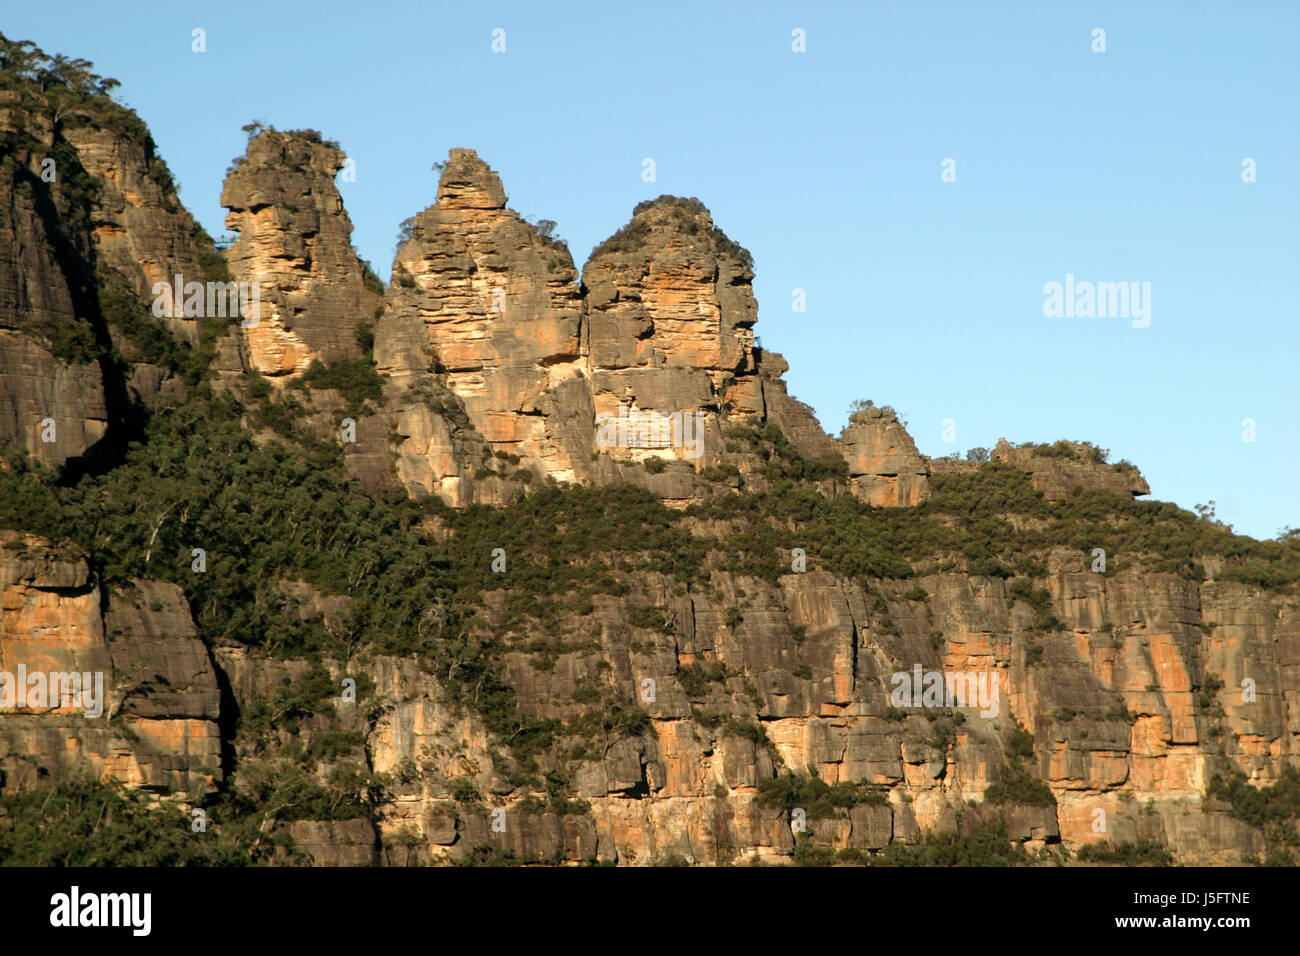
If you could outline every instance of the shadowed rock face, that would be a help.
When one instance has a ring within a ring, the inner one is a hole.
[[[17,446],[47,463],[61,465],[71,459],[112,458],[110,430],[127,418],[129,405],[180,385],[168,369],[145,362],[134,342],[115,324],[121,318],[105,305],[105,295],[142,315],[149,313],[154,282],[202,278],[201,255],[211,244],[179,201],[169,174],[143,124],[116,104],[94,103],[56,109],[38,91],[0,90],[0,135],[6,153],[0,173],[0,444]],[[165,317],[159,321],[179,340],[193,344],[198,334],[195,320]],[[112,348],[132,362],[128,374],[96,358]],[[54,421],[54,441],[44,441],[46,418]]]
[[[276,380],[304,371],[314,359],[326,364],[362,354],[356,338],[357,323],[370,322],[381,296],[366,285],[365,268],[350,244],[352,226],[333,178],[344,166],[344,154],[337,146],[304,136],[267,130],[250,140],[245,157],[228,176],[220,200],[229,211],[225,225],[240,236],[226,253],[232,278],[241,282],[258,282],[261,302],[260,320],[241,331],[248,366]]]
[[[61,144],[43,96],[0,90],[0,139],[5,154],[0,162],[0,446],[16,449],[54,466],[84,455],[108,432],[109,414],[102,370],[93,358],[96,342],[92,244],[87,204],[43,177],[51,168],[56,178],[61,170],[45,163]],[[72,168],[76,155],[59,151],[64,185],[85,183],[85,172]]]

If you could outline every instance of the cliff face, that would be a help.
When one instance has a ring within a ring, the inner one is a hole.
[[[17,681],[22,666],[28,674],[79,674],[88,690],[92,681],[102,683],[102,696],[68,698],[50,693],[43,702],[30,695],[22,707],[15,694],[0,711],[6,747],[0,770],[5,788],[20,789],[40,785],[44,776],[114,777],[131,786],[198,800],[220,780],[219,689],[208,651],[197,637],[185,595],[174,585],[142,580],[121,591],[105,592],[92,581],[86,561],[68,556],[38,536],[3,533],[0,548],[0,671]]]
[[[0,671],[102,675],[102,708],[0,699],[0,796],[76,777],[115,780],[212,813],[214,829],[260,862],[408,865],[448,861],[778,863],[825,848],[868,853],[1000,819],[1010,842],[1031,850],[1154,841],[1184,864],[1258,862],[1276,846],[1211,791],[1213,775],[1234,771],[1255,788],[1281,781],[1300,761],[1300,611],[1292,546],[1237,539],[1172,508],[1132,502],[1150,490],[1138,471],[1079,443],[995,448],[992,464],[925,460],[893,411],[858,410],[837,441],[784,388],[785,360],[756,346],[752,263],[696,199],[648,201],[577,270],[565,245],[509,209],[500,179],[472,150],[452,150],[434,204],[413,218],[382,296],[350,243],[351,225],[334,182],[344,154],[314,133],[260,132],[221,194],[238,241],[224,254],[232,280],[260,284],[259,323],[225,329],[211,356],[198,351],[206,318],[167,318],[142,334],[138,313],[156,281],[220,275],[221,264],[182,206],[146,134],[113,111],[0,87],[0,442],[55,465],[90,454],[155,396],[153,431],[102,484],[42,482],[18,468],[0,469]],[[217,399],[181,383],[175,354],[201,358],[218,380]],[[212,549],[212,569],[186,570],[197,545]],[[47,153],[59,159],[59,181],[40,178]],[[57,420],[57,442],[39,440],[43,418]],[[1092,560],[1095,541],[1110,551],[1110,570]],[[945,697],[949,679],[975,696]]]
[[[453,703],[437,679],[412,661],[380,654],[366,665],[383,712],[368,720],[359,706],[340,705],[336,716],[302,725],[300,742],[356,733],[354,757],[392,782],[392,797],[372,828],[359,822],[317,837],[316,862],[336,864],[368,859],[401,865],[474,857],[485,846],[523,862],[602,860],[639,864],[675,857],[702,864],[786,859],[796,846],[788,813],[758,800],[758,785],[782,766],[833,784],[866,781],[883,786],[888,800],[813,820],[813,845],[873,850],[997,812],[1026,847],[1148,840],[1167,846],[1185,864],[1223,864],[1257,860],[1264,847],[1258,832],[1203,798],[1210,771],[1225,757],[1257,784],[1272,783],[1298,753],[1295,676],[1300,663],[1300,604],[1239,585],[1193,585],[1169,575],[1062,572],[1045,580],[1062,627],[1046,637],[1034,630],[1034,613],[998,580],[951,573],[918,579],[928,597],[919,601],[896,582],[846,580],[811,571],[783,576],[777,583],[715,573],[708,592],[674,596],[671,579],[645,574],[628,577],[628,598],[599,598],[591,616],[567,619],[553,636],[574,649],[552,657],[521,651],[507,655],[506,676],[524,711],[534,717],[577,722],[612,700],[641,702],[649,721],[635,734],[606,729],[561,767],[581,811],[548,809],[545,794],[518,782],[483,722]],[[893,674],[929,671],[998,674],[996,706],[894,710]],[[1014,801],[997,807],[981,802],[989,787],[1010,778],[1005,742],[1019,722],[1032,737],[1031,771],[1050,787],[1050,805]],[[267,662],[230,649],[217,655],[244,707],[267,697],[305,666]],[[633,610],[646,604],[665,610],[672,632],[637,626]],[[1206,704],[1197,694],[1213,673],[1229,688]],[[1247,676],[1262,688],[1258,700],[1246,704],[1238,691]],[[725,608],[745,604],[743,621],[727,624]],[[340,661],[325,662],[336,680],[352,671]],[[726,676],[700,681],[700,665]]]
[[[62,149],[44,96],[15,90],[0,90],[0,136],[4,154],[0,162],[0,446],[19,449],[37,459],[55,465],[83,456],[106,434],[109,417],[102,370],[95,359],[95,331],[89,315],[94,303],[91,260],[93,253],[85,204],[45,179],[59,172],[57,160],[62,159],[64,182],[82,186],[85,175],[70,167],[76,160]]]

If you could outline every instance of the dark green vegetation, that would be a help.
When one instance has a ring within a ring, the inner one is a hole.
[[[1048,502],[1032,487],[1029,475],[1006,464],[987,463],[971,475],[933,475],[931,500],[912,508],[877,509],[848,494],[828,498],[816,488],[789,478],[773,478],[767,491],[724,495],[686,510],[693,517],[734,520],[739,529],[729,540],[728,569],[774,579],[789,568],[775,557],[796,535],[810,562],[845,577],[907,578],[919,574],[953,570],[1004,578],[1045,576],[1041,556],[1053,546],[1076,548],[1083,557],[1096,547],[1106,548],[1111,573],[1129,568],[1176,574],[1198,582],[1207,577],[1199,561],[1207,554],[1223,555],[1227,566],[1217,577],[1271,589],[1291,589],[1300,579],[1300,543],[1293,535],[1271,542],[1241,536],[1169,503],[1132,500],[1127,494],[1087,489],[1062,502]],[[1056,626],[1041,593],[1027,582],[1013,584],[1015,597],[1030,601],[1044,630]],[[1016,527],[1009,515],[1039,520],[1042,528]]]
[[[759,781],[757,803],[761,806],[781,809],[787,812],[802,808],[810,819],[842,816],[843,812],[859,804],[882,806],[887,803],[887,788],[865,782],[828,784],[816,777],[803,775],[787,770],[779,776]]]
[[[249,863],[248,853],[235,839],[213,833],[194,834],[191,818],[178,807],[156,801],[144,793],[116,786],[70,780],[45,788],[0,796],[0,866],[235,866]]]
[[[1261,787],[1251,786],[1241,772],[1215,773],[1207,787],[1206,798],[1227,801],[1231,816],[1261,830],[1266,844],[1266,865],[1296,865],[1296,852],[1300,844],[1300,832],[1296,826],[1300,821],[1300,770],[1287,766],[1275,784]]]
[[[980,824],[967,832],[963,829],[924,833],[919,842],[912,844],[892,842],[878,852],[867,852],[855,849],[838,850],[803,839],[797,842],[794,854],[795,863],[805,866],[856,865],[894,867],[962,867],[1025,866],[1040,860],[1059,861],[1059,857],[1044,854],[1038,857],[1031,856],[1021,845],[1012,841],[1002,819],[993,819]]]
[[[1134,842],[1125,842],[1116,844],[1109,841],[1081,847],[1075,858],[1081,862],[1106,863],[1134,866],[1142,865],[1155,866],[1170,866],[1173,862],[1172,855],[1161,845],[1152,841],[1141,839]]]

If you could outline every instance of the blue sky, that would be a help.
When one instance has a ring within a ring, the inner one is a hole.
[[[9,7],[2,30],[46,49],[92,60],[148,123],[192,210],[215,236],[225,231],[218,195],[229,159],[243,152],[242,125],[256,118],[283,128],[316,127],[357,159],[357,182],[341,184],[359,252],[387,277],[399,222],[434,200],[437,175],[429,167],[453,146],[474,147],[501,175],[513,207],[528,217],[554,219],[580,266],[593,246],[626,222],[636,202],[665,193],[700,197],[720,227],[754,253],[761,341],[790,360],[789,387],[836,434],[856,397],[896,406],[923,452],[934,456],[1009,441],[1089,440],[1141,466],[1156,498],[1191,506],[1215,499],[1220,518],[1259,538],[1300,523],[1300,337],[1297,289],[1300,254],[1299,7],[1297,3],[996,3],[993,12],[962,3],[426,3],[155,3],[49,2]],[[1151,283],[1151,325],[1135,330],[1128,318],[1045,318],[1043,286],[1070,273],[1079,281]],[[191,52],[191,30],[206,30],[207,52]],[[791,311],[794,288],[806,290],[807,312]],[[655,159],[657,182],[642,181],[642,159]],[[1242,159],[1255,160],[1257,182],[1242,182]],[[493,28],[505,29],[505,53],[491,52]],[[806,53],[791,51],[794,29],[806,31]],[[1092,52],[1094,28],[1105,29],[1105,53]],[[955,160],[956,182],[940,181],[946,158]],[[1242,441],[1244,418],[1255,422],[1256,441]],[[956,442],[943,441],[944,419],[954,421]]]

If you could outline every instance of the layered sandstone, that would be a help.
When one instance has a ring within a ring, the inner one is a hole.
[[[261,309],[257,318],[246,317],[241,330],[248,366],[275,380],[304,371],[314,359],[326,364],[362,354],[357,341],[357,324],[370,322],[380,298],[375,288],[366,287],[366,268],[350,244],[352,226],[334,179],[344,165],[344,154],[336,145],[320,141],[319,135],[262,130],[250,140],[245,154],[228,176],[220,198],[227,210],[226,227],[240,235],[225,253],[231,275],[239,283],[257,283]]]
[[[730,458],[722,437],[728,422],[774,422],[808,457],[833,458],[839,453],[807,408],[789,397],[779,377],[786,367],[780,356],[754,348],[753,327],[757,314],[748,254],[716,228],[702,203],[667,196],[638,205],[630,222],[594,251],[579,283],[568,249],[508,208],[500,178],[471,150],[453,150],[442,175],[436,204],[412,219],[410,238],[398,251],[375,344],[376,365],[389,379],[387,396],[401,444],[396,467],[403,484],[416,494],[437,494],[454,504],[503,500],[523,475],[598,484],[634,481],[675,505],[697,500],[704,494],[696,472],[725,462],[758,471],[758,458]],[[518,465],[508,473],[479,464],[484,454]],[[673,467],[636,468],[652,458]],[[603,433],[599,425],[605,421],[625,423]]]
[[[1042,491],[1047,500],[1056,501],[1068,497],[1078,488],[1115,490],[1135,497],[1150,494],[1150,487],[1137,469],[1126,463],[1107,464],[1101,460],[1093,446],[1061,440],[1050,446],[1013,446],[1003,437],[992,452],[992,460],[1005,463],[1030,473],[1034,489]]]
[[[892,410],[872,407],[855,412],[840,437],[841,450],[849,464],[849,472],[854,493],[876,507],[915,506],[929,497],[928,467],[911,438]]]
[[[210,791],[221,778],[218,684],[208,652],[196,635],[187,601],[177,586],[142,580],[125,589],[106,593],[92,580],[85,560],[69,556],[38,536],[0,532],[0,671],[18,677],[20,665],[27,674],[57,672],[99,675],[104,695],[93,708],[82,701],[46,699],[44,707],[13,705],[0,716],[0,732],[5,754],[0,763],[0,779],[7,790],[38,786],[45,777],[83,776],[104,780],[114,778],[130,785],[190,800]]]

